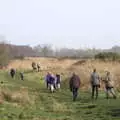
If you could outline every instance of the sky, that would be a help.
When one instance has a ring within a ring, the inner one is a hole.
[[[23,45],[27,45],[34,46],[38,44],[49,44],[59,48],[63,47],[74,48],[93,48],[91,47],[100,48],[109,48],[115,45],[120,45],[120,0],[0,0],[0,40],[4,39],[12,44]]]

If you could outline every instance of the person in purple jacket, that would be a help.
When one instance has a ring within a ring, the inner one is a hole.
[[[45,78],[46,84],[47,89],[49,89],[50,86],[50,82],[51,74],[48,72]]]
[[[49,81],[50,79],[50,88],[51,92],[54,92],[55,88],[55,78],[53,74],[51,75]]]

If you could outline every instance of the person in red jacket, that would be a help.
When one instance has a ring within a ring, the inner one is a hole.
[[[74,73],[73,73],[72,77],[70,79],[69,83],[71,92],[73,93],[73,101],[76,101],[76,99],[78,95],[78,90],[80,86],[81,83],[80,78],[79,76]]]

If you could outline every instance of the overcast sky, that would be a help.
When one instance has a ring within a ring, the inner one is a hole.
[[[90,47],[103,48],[109,48],[113,46],[114,45],[120,45],[120,0],[0,0],[0,35],[4,35],[6,40],[13,44],[24,45],[34,45],[47,43],[57,47],[86,48]]]

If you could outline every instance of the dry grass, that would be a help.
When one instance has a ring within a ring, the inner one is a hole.
[[[52,111],[55,112],[67,112],[68,110],[66,105],[58,102],[54,100],[53,104],[52,105]]]
[[[76,66],[81,65],[85,65],[87,61],[85,60],[80,60],[76,62],[72,65]]]
[[[87,85],[89,81],[90,75],[94,68],[96,68],[100,75],[101,76],[103,77],[104,76],[106,71],[110,71],[113,76],[114,76],[114,80],[117,87],[120,87],[120,63],[118,62],[106,62],[95,60],[90,60],[72,59],[66,59],[48,58],[41,58],[37,57],[39,58],[25,58],[25,60],[17,60],[11,61],[11,62],[8,67],[8,69],[12,67],[18,69],[32,69],[31,67],[31,63],[34,61],[41,64],[41,69],[43,70],[42,75],[45,75],[47,71],[53,72],[54,74],[56,73],[60,73],[64,76],[66,74],[70,76],[72,72],[75,72],[79,74],[81,78],[83,84],[82,85],[83,88],[89,87]]]
[[[1,104],[5,101],[11,102],[15,104],[18,103],[16,104],[25,105],[26,103],[29,104],[34,104],[34,100],[32,99],[31,98],[28,93],[28,90],[26,89],[22,89],[24,88],[20,89],[19,91],[15,91],[13,92],[7,89],[1,89],[0,92],[0,102]]]
[[[4,102],[3,96],[1,92],[0,93],[0,104],[3,104]]]
[[[11,61],[11,62],[8,67],[8,69],[13,68],[11,67],[18,69],[32,69],[31,66],[31,65],[33,61],[37,63],[40,63],[42,71],[43,70],[45,70],[59,68],[64,68],[68,67],[75,62],[76,62],[76,60],[72,60],[66,59],[62,61],[63,60],[59,60],[54,58],[26,58],[23,60],[15,60]]]

